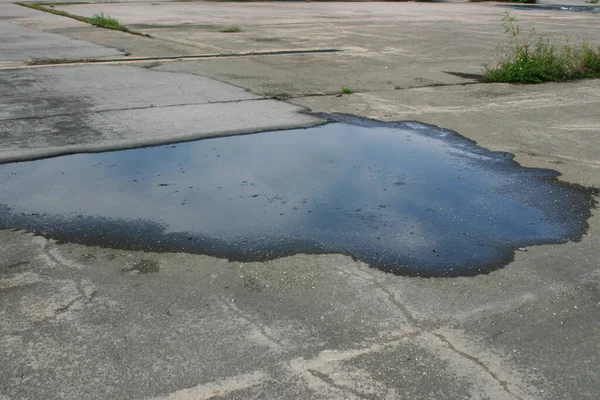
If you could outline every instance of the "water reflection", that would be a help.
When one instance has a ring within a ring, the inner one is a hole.
[[[90,244],[161,251],[186,251],[243,260],[260,260],[298,253],[345,253],[379,268],[405,274],[429,276],[470,275],[495,269],[511,260],[516,247],[580,239],[594,199],[584,188],[557,183],[554,171],[520,168],[508,154],[490,152],[451,132],[418,123],[387,124],[338,116],[339,121],[320,127],[204,140],[174,145],[96,154],[84,154],[0,166],[0,227],[23,228],[64,240]]]

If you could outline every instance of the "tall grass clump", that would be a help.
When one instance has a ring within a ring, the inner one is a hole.
[[[103,13],[95,15],[89,19],[90,23],[96,26],[116,30],[126,30],[126,28],[121,25],[117,19],[108,16]]]
[[[220,32],[225,33],[234,33],[241,32],[242,30],[240,26],[236,25],[232,25],[230,26],[225,27],[221,29],[220,28]]]
[[[515,17],[506,12],[503,18],[503,25],[509,38],[509,42],[498,46],[499,59],[495,67],[485,66],[484,81],[492,82],[538,83],[552,81],[559,81],[595,77],[600,77],[600,48],[594,48],[587,41],[580,44],[573,44],[569,42],[561,47],[551,43],[549,39],[543,35],[537,34],[535,30],[531,30],[528,35],[523,35]]]

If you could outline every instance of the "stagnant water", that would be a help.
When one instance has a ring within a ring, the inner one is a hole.
[[[528,10],[553,11],[571,12],[594,13],[600,13],[600,6],[586,5],[571,5],[549,4],[504,4],[500,6],[509,7],[517,9]]]
[[[415,122],[383,123],[340,115],[328,117],[334,122],[320,127],[201,140],[173,145],[93,154],[72,155],[36,161],[0,165],[0,227],[23,229],[64,241],[121,248],[199,253],[241,261],[264,260],[299,253],[344,253],[381,269],[400,274],[431,276],[471,275],[489,271],[509,263],[518,247],[580,239],[595,204],[593,194],[585,188],[558,182],[554,171],[524,168],[513,161],[511,154],[491,152],[451,131]]]

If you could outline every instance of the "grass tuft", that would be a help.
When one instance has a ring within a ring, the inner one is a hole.
[[[501,55],[496,67],[485,67],[484,80],[488,82],[502,82],[535,83],[554,81],[560,81],[596,77],[600,77],[600,48],[593,48],[587,41],[580,44],[572,44],[568,42],[561,48],[550,42],[548,38],[543,35],[538,35],[533,29],[527,37],[523,37],[515,17],[506,12],[503,18],[503,25],[509,37],[509,43],[499,45],[498,50]]]
[[[109,29],[127,31],[129,30],[126,27],[122,26],[117,19],[107,16],[103,13],[101,13],[93,16],[89,19],[90,23],[96,26]]]
[[[240,26],[236,25],[230,25],[232,26],[225,27],[221,29],[220,28],[220,32],[225,33],[234,33],[241,32],[242,30]]]
[[[34,4],[44,6],[55,7],[53,6],[70,5],[80,5],[89,4],[89,2],[79,1],[67,1],[63,2],[36,2],[31,4]]]
[[[353,92],[353,90],[349,87],[344,87],[341,89],[341,93],[344,94],[352,94]]]
[[[40,59],[34,58],[25,62],[26,64],[31,66],[42,65],[52,65],[67,64],[82,63],[86,63],[93,62],[93,59],[87,58],[64,58],[50,59],[44,58]]]

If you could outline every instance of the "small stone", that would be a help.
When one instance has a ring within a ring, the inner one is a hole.
[[[519,247],[518,250],[521,251],[527,251],[527,248],[525,247]]]

